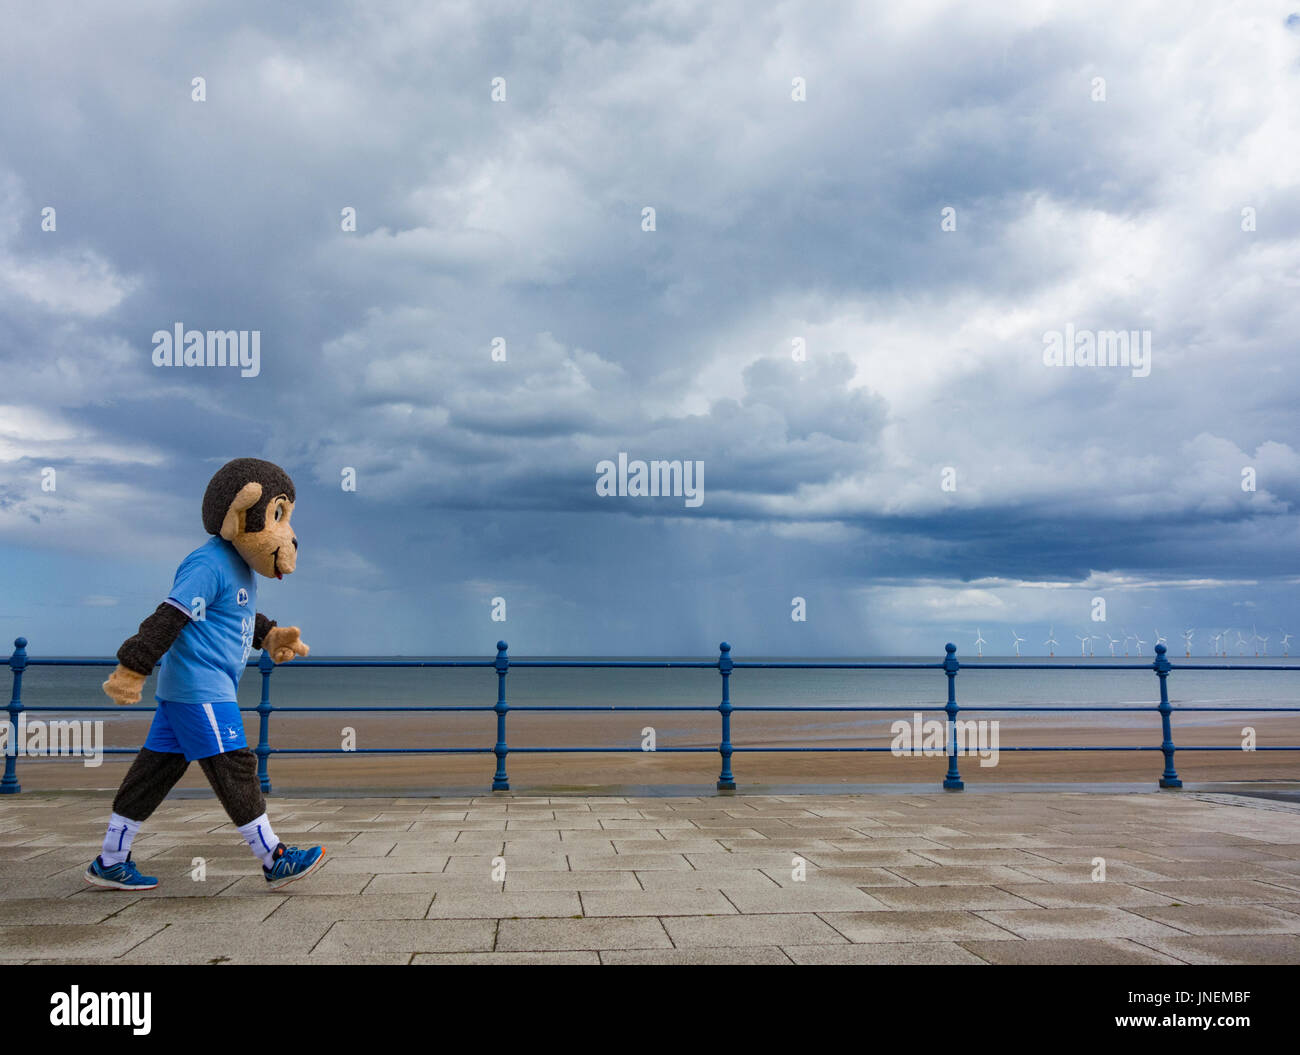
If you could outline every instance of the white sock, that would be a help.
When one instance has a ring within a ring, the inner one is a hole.
[[[238,829],[256,856],[261,859],[264,867],[270,867],[274,852],[279,842],[271,827],[266,813]]]
[[[101,858],[105,865],[112,866],[125,861],[130,853],[133,840],[143,824],[112,812],[102,846]]]

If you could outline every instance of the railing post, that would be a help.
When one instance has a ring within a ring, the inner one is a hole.
[[[946,707],[948,730],[948,755],[949,761],[947,773],[943,782],[943,788],[947,790],[964,790],[964,784],[959,773],[957,759],[957,742],[956,719],[958,708],[955,695],[955,678],[959,670],[959,662],[956,657],[956,645],[949,642],[945,647],[946,651],[943,667],[947,677],[947,700]]]
[[[508,751],[506,740],[506,716],[509,709],[506,698],[506,678],[509,667],[509,661],[507,653],[507,641],[497,641],[497,656],[494,664],[498,679],[498,697],[494,709],[497,716],[497,741],[493,750],[498,763],[493,778],[492,791],[506,791],[510,789],[506,767],[506,759]]]
[[[722,698],[718,709],[722,717],[722,740],[719,748],[722,760],[721,772],[716,785],[718,790],[735,790],[736,786],[731,765],[733,750],[731,739],[731,714],[733,710],[729,693],[729,680],[734,664],[730,655],[731,645],[723,641],[719,647],[720,651],[718,666],[722,679]]]
[[[261,698],[257,710],[259,717],[259,739],[256,751],[258,758],[258,776],[263,794],[269,794],[272,789],[268,769],[270,749],[269,738],[269,719],[273,708],[270,701],[270,680],[275,664],[268,650],[263,649],[258,662],[258,666],[262,680]]]
[[[9,716],[9,735],[3,777],[0,781],[0,794],[18,794],[22,789],[16,775],[16,761],[18,749],[19,717],[23,709],[21,698],[21,681],[27,662],[26,646],[28,640],[20,636],[14,641],[15,649],[8,661],[13,674],[13,685],[11,699],[7,708]]]
[[[1168,697],[1167,678],[1172,667],[1167,658],[1167,646],[1158,643],[1155,647],[1156,657],[1152,666],[1159,679],[1160,693],[1160,704],[1158,709],[1161,715],[1162,727],[1162,742],[1161,749],[1165,758],[1164,769],[1159,782],[1161,788],[1181,788],[1183,785],[1176,772],[1174,765],[1175,746],[1172,740],[1171,717],[1172,708]]]

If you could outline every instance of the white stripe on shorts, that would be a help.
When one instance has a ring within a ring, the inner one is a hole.
[[[215,714],[210,703],[206,703],[202,705],[207,715],[220,753],[225,753],[220,731],[215,718]]]

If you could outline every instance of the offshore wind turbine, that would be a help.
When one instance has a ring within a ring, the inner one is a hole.
[[[1238,639],[1237,644],[1239,651],[1239,656],[1244,656],[1244,649],[1248,643],[1239,630],[1236,635]]]
[[[1145,642],[1135,633],[1134,637],[1137,655],[1140,657],[1142,654],[1141,650],[1142,646]]]
[[[1058,643],[1054,637],[1054,626],[1049,629],[1049,638],[1043,643],[1049,647],[1049,656],[1054,657],[1054,648]]]
[[[1110,650],[1111,658],[1115,658],[1115,646],[1119,643],[1119,639],[1114,639],[1107,631],[1106,635]]]
[[[1130,636],[1125,628],[1120,628],[1123,635],[1123,644],[1125,657],[1129,657],[1128,645],[1131,635]]]
[[[1229,636],[1233,628],[1229,627],[1224,630],[1222,634],[1223,644],[1223,650],[1222,655],[1225,659],[1228,655],[1228,651],[1230,646]]]
[[[1081,641],[1081,657],[1085,657],[1087,654],[1087,643],[1092,639],[1088,636],[1074,635]]]
[[[1222,637],[1221,633],[1217,633],[1210,635],[1210,639],[1213,643],[1213,655],[1218,656],[1219,654],[1219,643]]]
[[[1292,636],[1290,633],[1285,632],[1283,628],[1279,628],[1279,632],[1281,636],[1281,645],[1283,648],[1283,656],[1289,656],[1289,642]]]
[[[1257,659],[1260,655],[1260,643],[1264,643],[1266,653],[1267,638],[1261,638],[1257,631],[1257,627],[1252,624],[1252,639],[1255,644],[1255,655]]]
[[[1189,628],[1183,631],[1185,646],[1185,656],[1190,658],[1191,652],[1191,644],[1192,638],[1195,628]]]
[[[1154,629],[1155,639],[1154,644],[1159,644],[1163,643],[1167,645],[1167,640],[1163,635],[1159,635],[1158,628]]]
[[[1019,646],[1027,639],[1019,636],[1013,629],[1013,637],[1014,641],[1015,655],[1019,658],[1021,655]]]
[[[977,626],[977,637],[975,642],[977,649],[977,654],[979,658],[982,658],[982,645],[988,642],[982,638],[982,631]]]

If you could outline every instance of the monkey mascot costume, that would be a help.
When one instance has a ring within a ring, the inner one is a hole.
[[[323,862],[323,847],[302,850],[279,843],[271,829],[257,774],[256,755],[247,746],[235,691],[251,649],[264,649],[278,664],[309,653],[297,627],[280,627],[256,610],[256,573],[279,579],[295,570],[298,541],[290,524],[295,498],[294,484],[281,468],[262,460],[241,457],[224,465],[209,482],[202,502],[203,524],[213,538],[184,558],[168,597],[117,652],[118,666],[102,687],[119,705],[138,703],[145,680],[161,657],[156,696],[158,707],[147,739],[116,793],[101,855],[87,869],[85,881],[99,887],[128,890],[153,889],[159,880],[140,874],[129,853],[134,836],[193,762],[197,761],[230,818],[261,862],[268,885],[276,889],[310,873]]]

